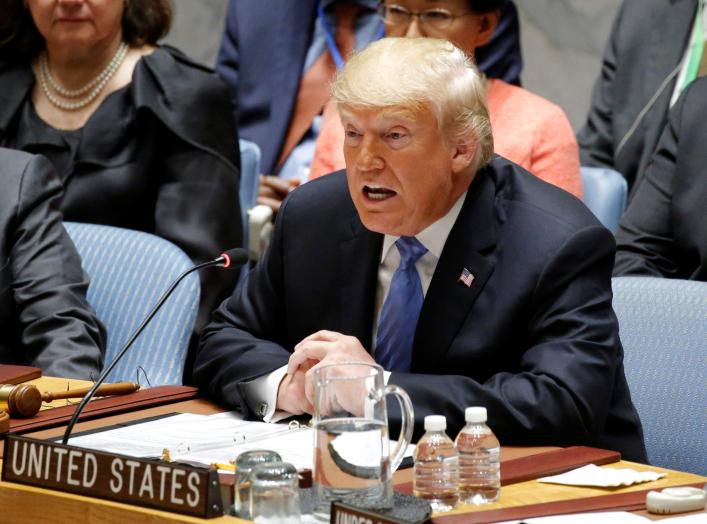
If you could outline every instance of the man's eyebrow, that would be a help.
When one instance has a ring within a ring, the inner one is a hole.
[[[401,119],[414,124],[417,120],[417,116],[413,111],[406,109],[382,109],[378,116],[382,120]]]

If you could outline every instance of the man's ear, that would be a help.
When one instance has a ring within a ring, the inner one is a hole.
[[[458,139],[456,143],[452,159],[452,171],[458,173],[467,169],[474,161],[478,147],[478,142],[474,139]]]
[[[480,14],[478,22],[479,24],[479,30],[475,42],[475,47],[480,47],[486,45],[491,39],[498,26],[500,20],[501,12],[497,10],[491,12]]]

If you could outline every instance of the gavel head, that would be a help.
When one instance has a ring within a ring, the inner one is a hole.
[[[42,398],[38,389],[33,385],[4,385],[0,386],[0,409],[4,409],[8,411],[11,416],[26,418],[34,416],[40,409],[42,402]]]

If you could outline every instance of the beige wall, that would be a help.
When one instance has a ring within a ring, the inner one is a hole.
[[[210,66],[214,65],[225,22],[228,0],[172,0],[175,8],[175,18],[172,30],[164,41],[180,49],[193,58],[200,62]]]
[[[516,0],[521,16],[522,45],[525,64],[523,78],[525,87],[551,100],[564,108],[576,130],[583,124],[589,104],[592,86],[599,72],[603,52],[620,0]]]
[[[563,106],[576,130],[583,123],[589,103],[591,88],[600,68],[601,56],[619,0],[515,0],[521,14],[522,45],[525,63],[523,80],[526,87]],[[166,42],[176,46],[200,62],[210,65],[214,63],[225,21],[227,0],[173,0],[176,8],[176,17],[173,29]]]

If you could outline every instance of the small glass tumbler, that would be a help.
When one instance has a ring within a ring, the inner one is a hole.
[[[251,519],[250,508],[250,491],[251,487],[250,474],[253,468],[258,465],[266,463],[278,463],[282,460],[280,455],[274,451],[266,450],[254,450],[245,452],[237,456],[235,465],[236,467],[236,475],[234,489],[235,512],[238,517],[245,519]]]
[[[298,524],[300,520],[299,491],[299,482],[296,468],[291,464],[284,462],[277,462],[273,463],[265,463],[254,467],[250,474],[251,482],[250,503],[251,517],[254,522],[261,524]]]

